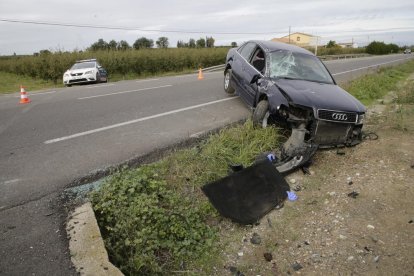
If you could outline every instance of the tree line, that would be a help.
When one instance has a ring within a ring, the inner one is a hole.
[[[169,39],[163,36],[158,38],[155,42],[151,39],[144,37],[138,38],[131,46],[127,41],[123,40],[119,41],[111,40],[108,42],[102,39],[100,39],[92,44],[88,49],[92,51],[105,50],[113,50],[144,49],[153,48],[155,44],[159,48],[167,48],[170,46]],[[190,38],[188,42],[181,40],[177,40],[177,48],[214,48],[215,39],[212,37],[207,37],[205,38],[200,38],[196,41],[194,38]],[[233,47],[237,47],[237,43],[232,41],[231,46]]]

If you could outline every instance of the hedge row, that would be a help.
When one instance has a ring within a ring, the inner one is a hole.
[[[38,56],[21,56],[6,58],[0,58],[0,71],[18,74],[46,80],[51,80],[56,82],[62,78],[64,72],[73,65],[75,61],[84,59],[97,58],[101,65],[106,68],[109,74],[118,74],[125,75],[130,74],[139,75],[155,74],[174,71],[178,72],[190,69],[196,69],[199,67],[208,67],[225,63],[225,58],[228,48],[182,49],[184,48],[176,48],[172,49],[150,49],[119,51],[73,52],[74,53],[60,52],[48,54],[42,54]]]

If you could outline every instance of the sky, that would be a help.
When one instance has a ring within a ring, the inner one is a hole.
[[[187,41],[191,38],[197,39],[211,35],[215,40],[215,45],[230,45],[233,41],[239,43],[253,39],[269,40],[273,38],[288,35],[290,26],[292,32],[302,32],[319,36],[322,44],[332,40],[339,42],[356,42],[359,46],[363,46],[375,40],[401,45],[414,45],[414,0],[391,1],[387,0],[349,0],[345,1],[325,0],[248,0],[239,0],[235,1],[219,0],[164,1],[160,0],[145,1],[121,0],[112,1],[102,0],[98,1],[60,0],[0,0],[0,7],[0,55],[23,54],[31,54],[41,50],[62,51],[83,50],[101,38],[108,42],[113,39],[117,41],[126,40],[131,46],[138,37],[146,37],[156,41],[161,35],[169,38],[170,46],[175,47],[178,40]],[[5,22],[1,20],[14,20],[114,27],[120,27],[120,30],[70,27]]]

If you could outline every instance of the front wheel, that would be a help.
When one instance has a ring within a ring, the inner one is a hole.
[[[268,123],[268,119],[270,115],[269,110],[268,111],[269,104],[267,100],[261,100],[257,105],[254,111],[253,110],[252,120],[254,125],[258,127],[266,128]]]
[[[227,94],[232,94],[236,91],[235,90],[231,85],[231,77],[232,71],[231,69],[227,69],[225,72],[224,77],[224,89]]]

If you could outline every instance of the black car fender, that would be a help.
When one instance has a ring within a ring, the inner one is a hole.
[[[284,106],[288,107],[289,106],[289,102],[279,89],[272,81],[264,80],[260,80],[260,83],[258,83],[258,92],[256,96],[256,104],[262,100],[267,99],[269,103],[269,112],[272,114],[277,113],[280,107],[284,105]]]

